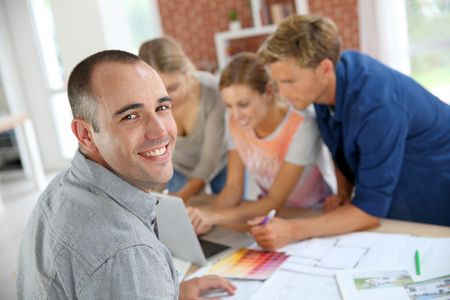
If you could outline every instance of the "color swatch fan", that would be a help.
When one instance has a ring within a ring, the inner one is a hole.
[[[264,280],[270,277],[270,276],[289,256],[283,253],[277,252],[269,252],[245,249],[242,249],[226,257],[215,264],[204,273],[207,275],[214,274],[229,278],[255,280]]]

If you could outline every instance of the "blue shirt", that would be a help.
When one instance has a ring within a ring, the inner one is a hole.
[[[27,225],[21,245],[16,282],[18,299],[178,299],[178,275],[174,267],[170,253],[159,241],[154,231],[156,198],[138,189],[103,167],[84,157],[78,150],[72,162],[72,167],[58,174],[40,197]]]
[[[410,78],[360,53],[352,51],[344,51],[336,69],[337,88],[334,112],[328,106],[315,104],[319,125],[324,139],[340,169],[348,179],[355,184],[355,197],[351,203],[373,216],[444,225],[450,225],[450,106],[441,101]]]

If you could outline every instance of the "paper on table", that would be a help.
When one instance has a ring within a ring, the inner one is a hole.
[[[368,248],[361,248],[339,247],[333,247],[322,259],[317,265],[319,267],[336,268],[340,269],[355,268],[360,260],[369,250]]]
[[[422,238],[412,237],[408,235],[371,233],[354,233],[330,238],[326,240],[321,239],[316,244],[318,250],[320,246],[335,245],[329,241],[333,238],[339,238],[340,245],[347,246],[365,246],[370,248],[370,252],[363,256],[356,269],[365,268],[391,268],[395,266],[405,265],[409,268],[414,269],[414,253],[417,248],[421,253],[422,270],[424,267],[423,262],[428,264],[450,260],[450,238]],[[293,299],[311,300],[328,299],[341,299],[337,283],[332,274],[332,269],[321,268],[305,263],[324,251],[310,254],[307,258],[293,255],[303,242],[288,245],[280,250],[291,254],[290,260],[295,260],[291,265],[295,272],[287,271],[284,266],[289,266],[286,261],[261,287],[252,299],[258,300],[273,299],[280,299],[284,300]],[[450,275],[450,262],[441,266],[448,269]],[[428,278],[424,276],[422,280]]]
[[[356,269],[352,270],[344,270],[336,271],[336,278],[341,293],[344,300],[357,300],[361,299],[368,300],[377,300],[381,299],[386,300],[411,300],[402,286],[398,286],[395,280],[398,279],[391,274],[396,273],[402,273],[404,270],[386,270],[382,272],[378,270],[362,269]],[[364,289],[357,289],[355,282],[355,280],[366,280],[374,280],[373,284],[374,288]],[[368,276],[365,278],[359,276],[361,276]],[[356,271],[355,275],[351,274]],[[357,273],[359,272],[365,272],[363,273]],[[351,271],[353,272],[346,272]]]
[[[290,262],[287,262],[283,265],[282,265],[281,269],[288,271],[303,273],[314,275],[326,276],[330,277],[334,277],[334,273],[335,269],[324,268],[320,268],[315,266],[308,266],[294,263]]]
[[[438,261],[450,261],[450,238],[440,238],[420,237],[416,237],[412,236],[409,237],[405,246],[400,251],[396,265],[405,265],[407,266],[413,263],[410,258],[414,256],[416,250],[419,250],[420,256],[421,265],[426,264],[432,264]]]
[[[377,237],[374,241],[374,243],[370,246],[370,250],[363,258],[358,264],[357,268],[390,267],[398,265],[398,261],[400,253],[402,249],[407,246],[407,242],[410,238],[410,236],[405,234],[391,234],[371,233],[377,235]]]
[[[422,275],[417,275],[413,266],[408,267],[404,267],[377,269],[364,269],[340,270],[335,272],[338,285],[344,300],[356,300],[360,299],[371,300],[379,299],[394,300],[410,300],[412,295],[419,297],[441,293],[441,296],[447,295],[450,299],[450,289],[443,287],[438,287],[445,285],[450,278],[450,261],[443,261],[438,264],[422,265]],[[447,278],[440,278],[445,275]]]
[[[397,259],[400,249],[407,239],[409,235],[369,233],[361,232],[323,238],[316,238],[292,244],[282,249],[292,256],[281,266],[282,269],[299,272],[319,275],[334,276],[334,269],[348,269],[362,266],[366,267],[373,266],[371,267],[379,266],[380,262],[384,262],[387,266],[391,266],[393,262]]]
[[[279,269],[274,273],[250,299],[253,300],[295,300],[299,299],[306,300],[317,300],[321,299],[334,300],[340,300],[341,298],[334,277],[316,276],[294,272],[291,272]]]

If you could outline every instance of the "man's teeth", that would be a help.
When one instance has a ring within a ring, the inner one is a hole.
[[[162,148],[154,150],[155,151],[151,151],[143,154],[143,156],[148,156],[146,157],[153,156],[158,156],[163,155],[166,151],[166,147],[162,147]]]

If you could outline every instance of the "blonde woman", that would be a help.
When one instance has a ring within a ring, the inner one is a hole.
[[[181,46],[172,37],[162,37],[142,43],[138,54],[143,60],[153,67],[161,78],[169,95],[173,101],[172,112],[177,125],[177,141],[173,157],[174,175],[168,184],[169,193],[179,196],[186,202],[188,198],[203,190],[205,186],[209,184],[213,193],[219,193],[224,185],[226,178],[227,152],[224,137],[224,116],[225,110],[218,87],[218,79],[208,72],[197,71],[190,59],[186,56]]]
[[[220,89],[229,114],[228,123],[230,131],[228,162],[228,174],[225,186],[211,209],[188,208],[191,220],[198,234],[208,231],[213,225],[246,221],[254,217],[264,215],[273,209],[279,210],[284,204],[308,208],[318,208],[336,185],[331,157],[322,142],[313,111],[296,111],[290,103],[279,101],[276,90],[267,67],[258,60],[254,53],[242,53],[234,58],[221,74]],[[246,167],[263,192],[257,201],[240,204],[243,195]],[[325,174],[328,179],[329,184],[324,180]]]

